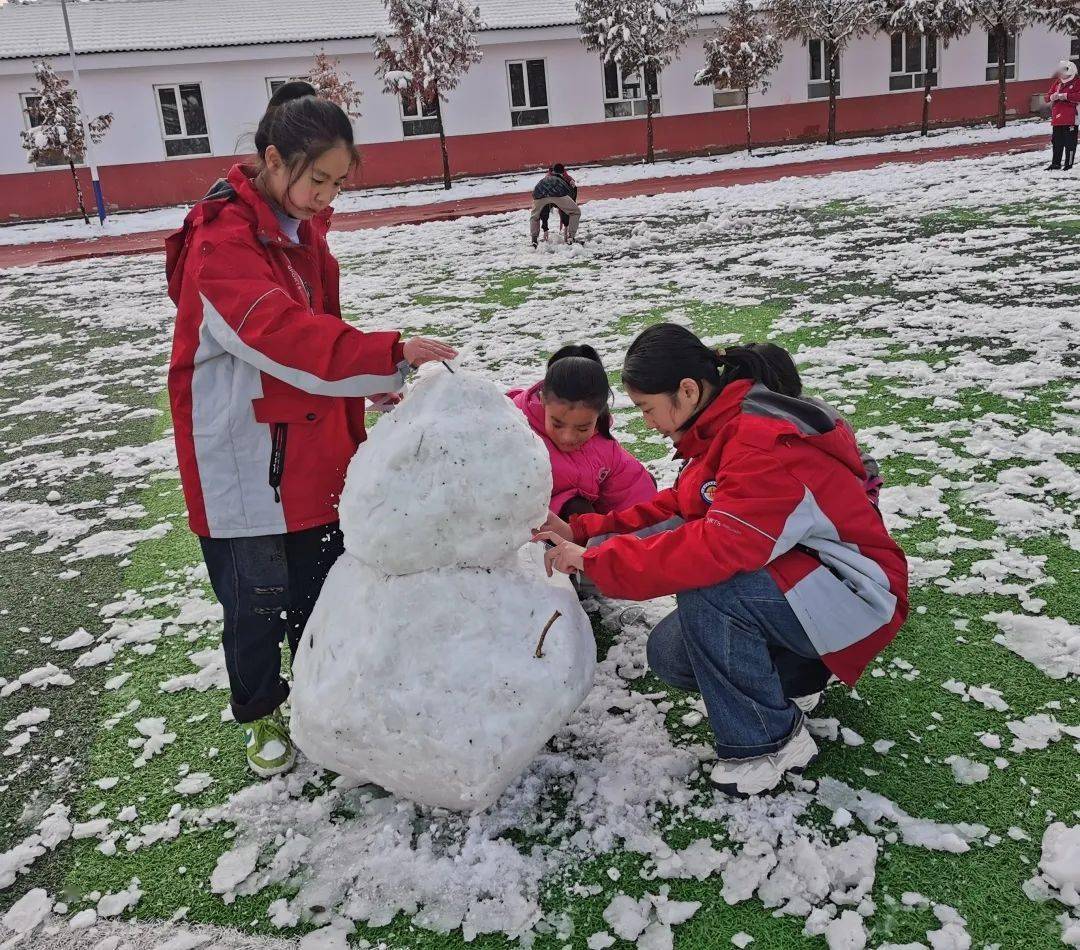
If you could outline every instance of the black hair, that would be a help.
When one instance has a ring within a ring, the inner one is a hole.
[[[751,344],[744,346],[733,346],[719,352],[707,346],[691,331],[679,325],[668,323],[650,326],[636,338],[627,351],[621,375],[624,385],[645,394],[660,394],[675,395],[683,379],[694,379],[702,388],[707,383],[718,393],[730,383],[745,379],[761,383],[775,392],[787,395],[797,395],[801,390],[801,380],[788,352],[775,344]]]
[[[566,403],[580,403],[598,412],[597,429],[604,437],[611,438],[611,416],[609,405],[612,394],[609,380],[599,355],[592,346],[580,344],[570,344],[562,347],[550,357],[542,386],[543,395]]]
[[[272,96],[256,130],[254,140],[260,163],[264,163],[266,149],[271,145],[275,146],[290,170],[290,185],[318,158],[338,144],[344,144],[350,152],[354,166],[360,160],[355,146],[352,124],[343,110],[328,99],[319,96],[315,88],[307,81],[295,80],[283,84]]]
[[[758,343],[747,343],[744,348],[761,356],[773,369],[776,378],[765,384],[774,391],[785,396],[799,398],[802,394],[802,383],[800,374],[790,352],[783,347],[770,342]]]
[[[554,174],[560,175],[564,174],[566,170],[564,165],[561,163],[554,163],[551,167],[550,171]]]

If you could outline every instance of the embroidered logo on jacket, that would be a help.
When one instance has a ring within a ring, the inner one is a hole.
[[[702,484],[700,491],[701,497],[707,505],[711,506],[714,499],[717,487],[717,482],[710,479]]]

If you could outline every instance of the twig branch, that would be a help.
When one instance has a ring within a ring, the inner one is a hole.
[[[448,369],[448,371],[452,374],[456,373],[447,361],[443,360],[441,364]]]
[[[543,654],[542,650],[545,639],[548,632],[557,619],[561,618],[561,612],[556,610],[544,626],[535,650],[534,657],[538,658],[542,658]]]

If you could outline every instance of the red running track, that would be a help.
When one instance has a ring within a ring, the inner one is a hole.
[[[1026,137],[976,144],[851,156],[750,168],[723,170],[700,174],[651,178],[609,184],[580,187],[579,201],[583,204],[594,200],[690,191],[705,188],[762,183],[790,177],[803,177],[872,169],[891,164],[915,164],[933,161],[984,157],[1012,152],[1026,152],[1044,149],[1046,144],[1042,137]],[[390,207],[366,211],[340,213],[334,217],[333,230],[345,231],[450,220],[464,217],[500,214],[525,209],[529,203],[524,195],[518,193],[447,201],[422,205]],[[122,235],[110,235],[95,239],[78,239],[17,245],[0,245],[0,268],[67,262],[90,258],[160,252],[165,238],[171,231],[161,230]]]

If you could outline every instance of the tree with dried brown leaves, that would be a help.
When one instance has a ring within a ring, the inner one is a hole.
[[[756,16],[750,0],[735,0],[727,12],[727,20],[705,44],[705,65],[695,76],[695,84],[742,91],[744,98],[746,125],[746,147],[749,154],[752,150],[750,94],[752,90],[767,91],[770,76],[779,65],[782,57],[782,42],[763,19]]]
[[[480,61],[483,55],[476,43],[475,34],[482,26],[478,7],[471,6],[464,0],[385,0],[387,15],[392,31],[392,38],[382,34],[377,35],[374,42],[377,75],[384,81],[384,91],[398,96],[413,97],[434,107],[442,156],[444,186],[448,191],[452,185],[441,104],[472,65]]]
[[[828,144],[835,144],[837,139],[836,122],[839,61],[843,51],[852,40],[875,30],[880,21],[884,0],[775,0],[772,6],[774,28],[783,38],[800,39],[806,42],[821,40],[823,48],[823,64],[829,84],[829,104],[827,138]]]
[[[324,52],[315,55],[313,64],[306,78],[321,96],[335,103],[353,120],[361,116],[360,107],[363,93],[358,89],[348,73],[341,69],[340,59],[331,57]]]
[[[43,164],[66,160],[71,172],[79,210],[87,224],[89,223],[81,187],[75,165],[83,161],[86,153],[86,132],[94,144],[99,144],[113,121],[112,113],[100,115],[84,123],[76,92],[68,80],[58,75],[48,63],[40,61],[33,64],[37,84],[30,92],[35,101],[32,111],[33,127],[20,133],[23,147],[32,163]]]

